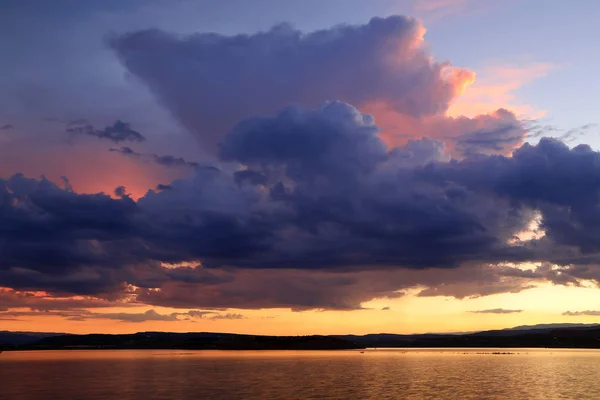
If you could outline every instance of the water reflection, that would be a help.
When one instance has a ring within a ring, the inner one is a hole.
[[[600,399],[600,369],[596,368],[600,360],[600,352],[583,350],[502,349],[496,351],[514,354],[492,354],[492,349],[412,349],[408,350],[369,350],[362,354],[357,351],[290,352],[165,351],[75,351],[5,352],[0,355],[0,400],[105,399],[142,400],[159,399],[403,399]]]

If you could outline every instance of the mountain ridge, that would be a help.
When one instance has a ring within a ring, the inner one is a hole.
[[[537,347],[600,348],[600,324],[557,324],[526,325],[497,330],[482,331],[471,333],[440,333],[406,334],[378,333],[362,335],[329,335],[275,336],[210,332],[191,332],[183,333],[146,331],[130,334],[76,334],[33,332],[20,332],[0,331],[0,349],[8,350],[79,349],[215,349],[242,350],[308,350],[413,347]]]

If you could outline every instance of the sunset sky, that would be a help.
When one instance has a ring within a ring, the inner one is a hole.
[[[595,38],[600,37],[600,3],[596,0],[565,1],[543,0],[213,0],[1,0],[0,5],[0,299],[0,330],[71,332],[204,331],[270,334],[307,334],[461,332],[555,322],[600,323],[600,134],[598,108],[600,57],[595,54]]]

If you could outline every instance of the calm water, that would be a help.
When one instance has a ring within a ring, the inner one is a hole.
[[[0,355],[0,400],[100,399],[139,400],[166,399],[245,399],[359,399],[600,399],[600,350],[488,349],[412,349],[408,350],[366,350],[363,355],[358,351],[290,352],[154,351],[75,351],[5,352]],[[510,355],[492,355],[492,351],[514,352]]]

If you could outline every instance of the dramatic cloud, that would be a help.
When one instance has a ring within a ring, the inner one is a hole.
[[[345,103],[331,102],[315,110],[288,109],[273,117],[256,117],[239,123],[223,140],[219,150],[223,160],[244,164],[242,169],[231,174],[213,167],[198,168],[192,178],[173,181],[167,190],[151,191],[135,203],[120,187],[117,199],[104,195],[81,195],[45,180],[34,180],[18,175],[1,182],[0,213],[0,284],[20,290],[41,290],[91,295],[122,292],[127,285],[134,285],[137,302],[175,307],[262,308],[268,307],[356,309],[372,298],[402,296],[402,290],[424,284],[420,296],[472,297],[528,289],[534,281],[549,280],[561,285],[578,282],[568,277],[573,265],[598,260],[597,206],[600,194],[600,155],[584,145],[571,149],[556,140],[542,139],[537,146],[524,145],[511,157],[478,155],[451,162],[443,161],[443,147],[427,139],[389,150],[383,144],[373,119]],[[463,276],[456,271],[437,281],[430,275],[413,276],[407,271],[432,269],[471,271]],[[538,217],[543,234],[530,240],[514,240]],[[532,272],[501,266],[501,263],[549,261]],[[319,274],[295,275],[293,270],[323,271]],[[473,287],[473,272],[485,284]],[[198,267],[164,265],[195,262]],[[466,265],[484,265],[476,271]]]
[[[209,33],[197,34],[181,37],[158,30],[141,31],[111,38],[110,44],[129,71],[144,81],[166,107],[205,144],[215,146],[228,129],[240,120],[255,115],[270,114],[290,105],[313,107],[326,100],[340,100],[360,107],[369,103],[382,102],[401,114],[418,117],[445,113],[450,103],[475,76],[469,71],[453,67],[448,63],[432,63],[430,55],[422,44],[425,30],[415,19],[395,16],[383,19],[374,17],[367,25],[355,26],[344,25],[307,34],[300,32],[285,24],[251,35],[225,36]]]
[[[213,159],[202,165],[174,155],[157,155],[161,151],[123,146],[102,154],[149,168],[159,166],[184,167],[189,176],[166,180],[159,176],[140,193],[121,180],[129,169],[111,163],[110,175],[120,181],[104,193],[80,194],[68,180],[30,179],[19,173],[0,180],[0,286],[10,288],[8,308],[29,307],[31,311],[7,311],[6,317],[21,317],[43,310],[73,319],[99,318],[133,322],[191,319],[240,319],[241,314],[197,310],[179,313],[104,313],[88,311],[107,302],[187,309],[272,308],[357,310],[374,298],[398,298],[416,287],[418,296],[450,296],[461,299],[526,290],[543,281],[567,286],[600,281],[600,155],[586,146],[570,148],[558,140],[542,139],[537,145],[523,144],[527,125],[512,112],[502,108],[471,117],[447,115],[448,108],[474,79],[473,73],[433,59],[423,41],[424,29],[415,19],[391,16],[358,26],[342,26],[306,34],[284,25],[251,35],[226,36],[206,33],[178,36],[154,29],[113,36],[108,43],[131,74],[145,83],[173,116],[199,139]],[[90,142],[146,142],[145,136],[120,120],[100,131],[87,121],[75,121],[66,130]],[[73,171],[81,179],[92,180],[97,164]],[[525,261],[534,265],[529,271],[516,267]],[[146,160],[150,163],[133,163],[129,159]],[[499,313],[518,310],[482,310]],[[89,155],[80,154],[84,166]]]
[[[325,176],[333,181],[371,172],[380,163],[386,159],[387,150],[377,135],[378,129],[370,115],[363,115],[345,103],[330,103],[315,111],[307,111],[291,107],[274,118],[256,118],[245,121],[236,126],[232,132],[226,136],[221,145],[221,159],[225,161],[235,161],[253,168],[285,167],[285,174],[297,182],[316,179],[318,175]]]
[[[362,111],[373,114],[382,130],[381,136],[388,146],[400,146],[404,145],[413,138],[429,138],[444,142],[447,153],[458,159],[480,153],[490,155],[509,155],[522,144],[527,136],[527,126],[513,112],[503,109],[498,110],[474,117],[437,115],[418,118],[408,115],[404,115],[381,103],[367,105],[361,108]],[[548,133],[544,128],[541,133]]]
[[[411,269],[347,271],[254,269],[211,270],[211,277],[205,276],[203,284],[189,276],[187,281],[171,281],[164,284],[160,290],[140,289],[137,293],[136,300],[157,306],[167,306],[183,308],[197,307],[214,308],[267,308],[288,307],[298,311],[312,309],[358,310],[363,308],[363,303],[376,298],[398,298],[404,296],[407,289],[422,288],[419,296],[449,296],[457,298],[474,298],[498,293],[519,292],[533,287],[531,278],[502,276],[507,267],[466,265],[455,269],[440,269],[418,270]],[[433,293],[431,288],[435,288],[438,293]]]
[[[469,311],[470,313],[483,314],[509,314],[520,313],[524,310],[515,310],[507,309],[497,308],[495,309],[489,309],[483,310]]]
[[[445,113],[475,78],[472,72],[454,67],[446,62],[434,62],[423,41],[424,28],[414,19],[405,17],[373,18],[368,24],[357,26],[341,26],[306,34],[284,24],[253,35],[225,36],[210,34],[198,34],[182,37],[155,30],[137,32],[112,38],[110,43],[130,72],[139,77],[187,128],[196,134],[205,146],[216,147],[225,133],[238,121],[258,114],[270,115],[289,105],[312,107],[329,100],[341,100],[375,116],[388,145],[404,145],[408,139],[433,138],[444,141],[451,155],[461,157],[475,153],[508,155],[524,141],[526,130],[522,122],[509,110],[489,108],[480,111],[481,115],[466,117],[456,113],[451,118]]]
[[[118,143],[125,141],[140,142],[147,140],[142,134],[132,129],[128,123],[118,120],[112,125],[100,130],[95,129],[88,121],[82,120],[70,122],[67,127],[66,131],[72,134],[93,136],[102,139],[106,139]]]

